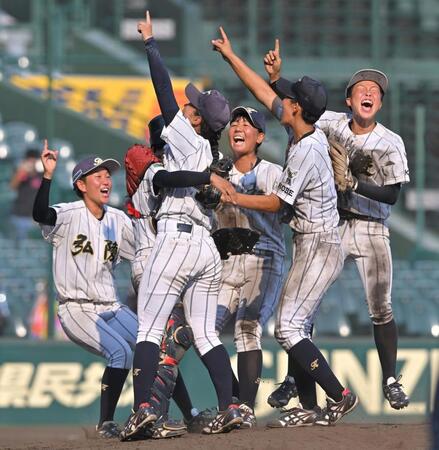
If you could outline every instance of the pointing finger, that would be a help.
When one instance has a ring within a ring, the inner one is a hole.
[[[277,53],[281,52],[280,51],[280,41],[277,37],[275,40],[275,47],[274,51]]]
[[[219,29],[223,40],[226,41],[228,38],[222,26],[220,26]]]

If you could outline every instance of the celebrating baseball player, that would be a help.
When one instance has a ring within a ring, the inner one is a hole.
[[[300,379],[309,376],[323,388],[327,395],[326,415],[322,415],[316,405],[301,405],[286,412],[271,425],[281,427],[335,423],[356,407],[359,399],[348,389],[343,387],[330,368],[324,357],[311,340],[311,326],[325,292],[340,273],[343,263],[343,255],[338,228],[337,198],[326,136],[314,124],[326,109],[327,97],[324,87],[317,81],[305,76],[294,83],[287,81],[279,83],[278,90],[281,100],[266,82],[252,70],[234,53],[226,33],[220,28],[221,38],[212,40],[213,46],[226,60],[244,84],[258,100],[274,113],[281,111],[280,122],[288,129],[291,140],[286,166],[272,194],[255,196],[238,193],[233,196],[233,202],[241,207],[274,212],[279,210],[284,203],[293,208],[290,224],[295,233],[293,240],[293,263],[284,286],[278,310],[275,334],[278,341],[295,363],[297,370],[294,374],[301,401]]]
[[[130,220],[123,212],[108,206],[112,185],[111,174],[121,166],[115,159],[102,159],[95,156],[84,158],[74,167],[72,175],[74,191],[80,199],[74,202],[57,204],[49,207],[49,197],[51,181],[57,164],[58,152],[49,149],[46,140],[41,157],[44,169],[42,183],[34,202],[33,217],[41,226],[44,238],[53,245],[53,276],[59,304],[58,316],[63,329],[70,340],[87,350],[106,358],[107,364],[101,382],[100,418],[97,427],[99,434],[106,438],[118,438],[120,430],[113,418],[118,400],[133,360],[133,350],[136,340],[137,318],[128,308],[118,302],[113,272],[121,257],[130,261],[134,258],[133,233]]]
[[[272,315],[277,305],[283,280],[285,247],[282,225],[278,214],[241,208],[232,204],[222,204],[216,211],[218,229],[213,235],[215,241],[220,240],[220,254],[224,255],[222,279],[218,301],[216,328],[220,333],[232,316],[236,314],[234,339],[238,357],[238,390],[234,390],[234,394],[240,399],[243,418],[242,428],[249,428],[256,424],[254,408],[262,370],[262,360],[261,339],[263,327]],[[229,175],[229,181],[238,192],[249,194],[272,194],[276,180],[282,173],[282,167],[259,158],[257,152],[265,136],[265,116],[260,112],[250,107],[240,106],[232,111],[228,136],[234,162]]]
[[[409,182],[409,173],[404,143],[400,137],[376,121],[376,116],[382,106],[382,100],[388,88],[388,78],[384,73],[374,69],[363,69],[353,74],[346,87],[345,94],[349,113],[325,112],[316,124],[327,136],[331,144],[331,154],[338,193],[338,208],[340,216],[339,230],[342,240],[344,255],[354,260],[360,274],[365,291],[369,314],[372,321],[375,341],[382,369],[383,381],[383,393],[392,408],[400,409],[409,405],[409,399],[399,382],[401,377],[396,377],[397,329],[392,310],[391,297],[392,273],[392,260],[387,221],[389,217],[392,205],[396,203],[402,184]],[[267,53],[264,60],[272,87],[276,92],[278,84],[283,82],[280,76],[281,61],[278,41],[275,49]]]
[[[151,252],[156,236],[155,216],[160,206],[160,189],[166,188],[196,186],[210,182],[214,183],[218,175],[212,173],[183,171],[167,172],[161,160],[165,143],[160,136],[165,124],[161,115],[152,119],[148,124],[150,135],[150,148],[137,144],[129,148],[125,156],[126,182],[127,192],[129,197],[128,212],[132,219],[135,241],[135,256],[133,264],[133,283],[136,293],[145,269],[146,261]],[[183,415],[189,432],[201,432],[213,417],[205,411],[199,412],[193,405],[178,367],[180,361],[193,342],[192,331],[186,322],[182,303],[178,302],[173,309],[166,326],[165,334],[162,341],[159,368],[152,387],[151,403],[159,417],[153,427],[129,437],[130,440],[151,437],[158,439],[179,436],[187,430],[180,422],[168,420],[169,403],[172,396]]]
[[[167,188],[163,194],[160,208],[157,214],[157,237],[151,253],[146,262],[145,271],[140,283],[138,301],[139,326],[133,368],[134,394],[134,412],[130,417],[122,433],[122,438],[128,437],[158,418],[150,403],[151,389],[158,365],[161,340],[167,320],[176,302],[181,298],[183,302],[187,321],[193,332],[195,346],[209,372],[217,393],[219,413],[203,431],[212,434],[229,431],[243,422],[238,405],[232,404],[232,370],[227,352],[216,335],[215,324],[218,291],[221,275],[221,260],[210,233],[212,225],[212,211],[206,208],[196,199],[197,188]],[[230,111],[227,100],[217,91],[200,92],[191,83],[185,88],[189,102],[180,111],[177,105],[168,73],[162,61],[156,42],[153,37],[151,20],[148,11],[145,22],[137,24],[144,40],[153,84],[166,126],[162,133],[163,140],[168,144],[165,148],[166,169],[170,171],[183,170],[203,171],[209,169],[222,130],[230,120]]]

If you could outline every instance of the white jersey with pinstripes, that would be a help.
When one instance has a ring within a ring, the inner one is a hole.
[[[159,163],[155,163],[150,166],[146,172],[142,180],[132,198],[133,205],[137,211],[139,211],[142,217],[138,218],[132,218],[132,222],[134,231],[135,247],[136,255],[140,256],[149,253],[154,244],[156,236],[156,231],[152,224],[152,220],[155,216],[160,206],[160,194],[154,192],[153,183],[152,181],[155,174],[164,168],[163,164]]]
[[[312,133],[305,136],[297,143],[292,143],[289,150],[284,170],[274,190],[277,196],[293,207],[293,215],[289,225],[298,233],[313,233],[329,231],[337,227],[339,220],[337,209],[337,196],[334,182],[332,166],[329,155],[329,147],[326,135],[317,127]]]
[[[260,237],[254,248],[260,250],[269,250],[283,256],[285,255],[285,245],[282,225],[280,221],[280,215],[276,213],[261,212],[244,208],[241,208],[231,204],[222,204],[216,209],[217,229],[223,228],[238,227],[250,229],[260,233]],[[230,172],[230,176],[229,180],[238,192],[246,194],[263,194],[268,195],[273,192],[273,188],[277,180],[282,175],[282,169],[279,165],[263,160],[259,160],[253,169],[246,173],[242,173],[234,165]]]
[[[180,110],[171,123],[163,129],[161,137],[168,144],[165,148],[164,161],[165,169],[171,172],[180,170],[199,171],[204,171],[209,167],[213,160],[209,141],[197,134],[187,118],[186,119]],[[157,220],[163,220],[170,219],[185,223],[199,225],[211,230],[212,226],[213,216],[212,211],[205,209],[194,197],[198,190],[192,186],[187,188],[170,188],[162,190],[162,203],[157,215]]]
[[[372,157],[373,167],[370,175],[362,174],[358,175],[358,179],[377,186],[382,186],[409,182],[409,172],[404,144],[400,136],[378,123],[371,132],[359,135],[353,133],[350,127],[352,113],[341,113],[326,111],[316,124],[330,138],[337,140],[347,149],[351,159],[358,151]],[[339,196],[339,208],[361,215],[386,221],[390,215],[391,209],[390,205],[365,197],[353,191],[348,195]]]
[[[57,204],[51,207],[55,209],[57,214],[57,220],[55,226],[42,225],[43,237],[54,246],[53,253],[53,275],[59,301],[76,300],[89,300],[101,303],[111,303],[117,301],[117,294],[114,282],[114,269],[122,257],[132,262],[134,255],[134,242],[132,226],[129,218],[121,211],[112,207],[104,206],[105,213],[102,219],[98,220],[88,209],[83,200],[74,202]]]

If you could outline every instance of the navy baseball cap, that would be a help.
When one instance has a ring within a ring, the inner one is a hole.
[[[150,139],[150,146],[159,149],[163,148],[167,144],[161,138],[161,134],[164,127],[165,127],[165,123],[162,115],[158,115],[153,118],[148,124]]]
[[[325,88],[322,83],[307,76],[304,76],[294,83],[282,78],[276,81],[276,91],[281,98],[289,98],[295,101],[297,101],[304,111],[318,118],[325,112],[327,104],[327,93]]]
[[[229,104],[225,97],[217,90],[200,91],[190,82],[185,89],[185,93],[190,102],[199,112],[201,116],[212,130],[216,132],[224,129],[230,120],[230,109]]]
[[[90,173],[96,170],[103,168],[107,169],[110,173],[112,173],[120,168],[119,162],[113,159],[109,159],[103,160],[95,155],[92,155],[81,160],[77,163],[72,172],[72,180],[73,186],[81,178]]]
[[[238,116],[242,116],[246,117],[253,126],[260,131],[264,133],[266,128],[266,123],[264,114],[257,110],[253,108],[244,106],[238,106],[233,109],[231,113],[231,117],[230,122],[233,122]]]
[[[382,72],[378,70],[374,69],[361,69],[353,74],[346,88],[345,93],[346,97],[348,97],[350,88],[351,88],[357,83],[361,81],[372,81],[376,83],[380,88],[383,94],[385,94],[387,90],[389,82],[387,76]]]

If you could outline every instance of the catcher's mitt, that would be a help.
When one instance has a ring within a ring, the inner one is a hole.
[[[329,152],[332,164],[334,175],[334,179],[337,190],[342,193],[351,190],[356,186],[357,182],[356,178],[353,176],[351,171],[349,167],[349,158],[348,153],[344,146],[338,142],[334,140],[329,140],[330,147]]]
[[[235,255],[239,255],[245,253],[250,253],[260,236],[260,234],[249,229],[236,227],[234,228],[225,228],[215,231],[212,235],[213,238],[219,253],[220,253],[221,259],[225,260],[229,258],[230,254]]]
[[[195,196],[196,200],[202,204],[204,208],[211,209],[215,209],[220,202],[222,193],[216,188],[211,185],[206,185],[199,189],[199,191]],[[229,158],[223,158],[214,162],[209,166],[209,171],[214,173],[228,180],[230,171],[233,166],[233,161]]]
[[[129,148],[125,156],[124,160],[126,172],[126,187],[129,197],[133,196],[142,180],[145,173],[151,164],[159,162],[161,161],[153,152],[150,148],[139,144],[135,144]]]

